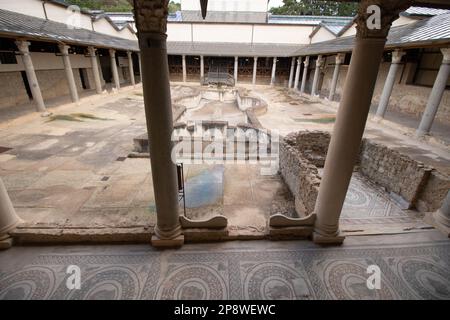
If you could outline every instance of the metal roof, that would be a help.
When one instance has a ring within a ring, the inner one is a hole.
[[[354,19],[351,17],[344,17],[322,16],[295,15],[269,15],[268,20],[268,24],[288,24],[311,25],[319,25],[320,23],[341,24],[345,25]]]
[[[139,51],[138,42],[111,36],[85,29],[80,29],[72,28],[65,24],[38,18],[0,9],[0,34],[18,37],[22,36],[27,38],[32,39],[62,42],[69,44],[86,45],[92,45],[98,47],[112,48],[122,50]]]
[[[201,11],[181,11],[181,20],[184,22],[199,22],[226,23],[267,23],[267,13],[263,12],[249,12],[227,11],[209,11],[205,19],[204,20],[201,14]]]
[[[407,25],[393,27],[389,33],[386,48],[418,47],[426,45],[433,45],[435,44],[450,45],[450,13],[418,21]],[[320,42],[305,46],[294,54],[299,56],[325,54],[329,54],[352,51],[354,44],[355,36],[344,37],[322,42]]]
[[[443,9],[439,9],[423,7],[411,7],[402,13],[402,15],[411,16],[433,16],[448,13],[450,13],[450,10]]]
[[[239,43],[227,43],[193,42],[168,42],[167,45],[168,54],[175,55],[194,55],[223,56],[233,56],[250,57],[254,56],[265,57],[282,57],[293,56],[296,51],[300,49],[302,45],[263,44]]]

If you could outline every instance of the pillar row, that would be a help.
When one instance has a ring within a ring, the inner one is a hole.
[[[405,54],[405,52],[400,50],[396,50],[392,52],[392,61],[390,67],[384,86],[380,99],[376,114],[376,116],[380,118],[384,118],[389,103],[390,97],[392,93],[400,63],[402,58]]]
[[[331,101],[334,99],[335,94],[339,77],[340,67],[344,62],[345,58],[345,54],[343,53],[336,55],[335,66],[333,74],[333,76],[330,91],[328,99]]]
[[[275,83],[276,79],[276,71],[277,57],[274,57],[273,59],[273,63],[271,76],[271,80],[270,84],[272,87]]]
[[[96,49],[93,47],[88,47],[89,54],[91,61],[91,65],[94,78],[95,86],[97,95],[102,93],[102,84],[101,84],[99,68],[98,62],[96,54]]]
[[[118,69],[116,61],[116,52],[114,49],[110,49],[109,51],[110,57],[111,69],[113,77],[114,85],[117,90],[121,89],[120,88],[120,82],[119,78]]]
[[[303,94],[305,93],[306,83],[307,74],[308,70],[310,57],[308,56],[306,56],[304,62],[303,61],[304,66],[304,70],[302,78],[301,88],[300,93]]]
[[[130,78],[131,85],[135,86],[136,82],[135,83],[134,68],[132,56],[132,52],[128,51],[127,53],[128,59],[129,68]]]
[[[255,85],[256,83],[257,69],[257,65],[258,57],[254,57],[254,61],[253,72],[252,84]]]
[[[30,54],[29,49],[30,42],[21,40],[15,42],[22,57],[22,60],[24,65],[27,78],[29,84],[33,99],[36,105],[36,110],[39,112],[45,113],[46,109],[42,94]]]
[[[437,76],[436,78],[425,109],[423,114],[418,128],[416,132],[416,136],[422,136],[429,133],[436,115],[445,90],[448,79],[450,75],[450,48],[442,48],[441,51],[443,55],[443,59]]]

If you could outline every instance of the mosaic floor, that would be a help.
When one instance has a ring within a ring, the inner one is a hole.
[[[236,242],[220,244],[186,245],[181,250],[157,251],[148,246],[32,247],[19,247],[0,253],[0,299],[372,299],[450,299],[450,242],[435,231],[426,231],[419,234],[367,237],[349,237],[342,247],[319,247],[307,241],[287,242]],[[81,270],[81,290],[67,290],[66,282],[69,276],[66,272],[68,265],[78,265]],[[366,272],[368,265],[378,265],[381,271],[381,289],[369,290],[365,282],[369,276]]]

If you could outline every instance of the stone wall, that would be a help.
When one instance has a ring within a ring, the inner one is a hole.
[[[11,106],[23,104],[28,102],[29,100],[23,81],[22,77],[20,72],[0,72],[0,83],[2,84],[2,88],[0,91],[0,108],[6,108]]]

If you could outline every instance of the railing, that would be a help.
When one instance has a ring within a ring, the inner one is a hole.
[[[207,74],[202,80],[202,84],[222,85],[233,86],[235,85],[234,77],[228,73],[226,72],[217,72],[211,71],[207,73]]]

